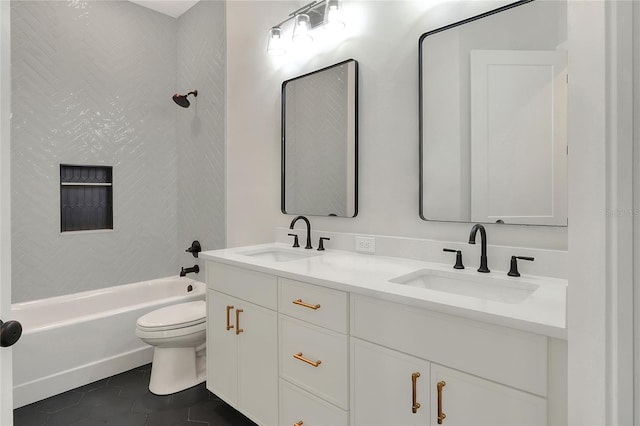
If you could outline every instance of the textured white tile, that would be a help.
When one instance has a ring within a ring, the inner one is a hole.
[[[202,52],[215,59],[186,62],[193,68],[204,67],[193,72],[209,79],[200,83],[203,93],[216,93],[211,115],[203,107],[183,111],[170,100],[178,86],[178,36],[182,22],[127,2],[78,2],[18,1],[12,3],[12,260],[13,302],[19,302],[176,274],[183,263],[183,252],[194,237],[204,240],[208,249],[221,247],[224,242],[224,25],[217,25],[211,30],[212,19],[224,21],[224,3],[212,1],[203,12],[214,16],[196,16],[198,28],[190,28],[194,41],[181,44],[204,44]],[[112,165],[114,176],[114,232],[61,235],[59,205],[59,163]],[[188,132],[181,132],[177,121],[186,113],[196,113],[200,124],[188,123]],[[196,167],[180,159],[183,145],[190,146]],[[195,173],[208,176],[206,185],[195,181]]]
[[[179,174],[178,179],[178,211],[180,219],[178,225],[178,238],[180,247],[187,248],[194,239],[199,240],[204,250],[223,248],[225,244],[225,79],[226,72],[225,59],[225,2],[200,2],[178,19],[177,90],[183,93],[198,89],[198,98],[189,97],[191,105],[188,109],[177,107],[177,154]],[[195,260],[188,253],[180,258],[181,264],[192,264]]]

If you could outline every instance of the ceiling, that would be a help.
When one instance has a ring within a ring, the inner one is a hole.
[[[134,3],[170,16],[176,18],[184,13],[198,2],[200,0],[128,0]]]

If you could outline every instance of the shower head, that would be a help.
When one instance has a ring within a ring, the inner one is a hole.
[[[174,94],[172,98],[175,103],[180,106],[184,108],[188,108],[190,105],[190,103],[187,97],[192,94],[197,98],[198,92],[199,91],[195,90],[185,95],[175,94]]]

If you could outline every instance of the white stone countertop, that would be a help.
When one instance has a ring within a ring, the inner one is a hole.
[[[240,267],[352,293],[365,295],[408,305],[566,340],[567,336],[566,321],[566,306],[567,280],[521,274],[521,277],[508,277],[506,271],[492,271],[488,274],[480,273],[473,269],[455,270],[450,265],[399,258],[362,254],[346,251],[328,249],[323,252],[301,248],[291,248],[288,244],[271,243],[258,245],[201,252],[200,258]],[[468,280],[493,278],[510,287],[535,284],[539,287],[528,297],[517,303],[508,303],[395,283],[389,281],[422,269],[450,272]],[[246,254],[270,250],[315,256],[283,261],[278,261],[251,256]]]

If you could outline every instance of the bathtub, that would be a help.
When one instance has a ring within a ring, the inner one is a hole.
[[[22,337],[13,347],[14,409],[22,406],[130,369],[151,362],[153,355],[153,347],[146,345],[135,334],[136,318],[161,307],[184,302],[205,299],[206,286],[202,283],[189,278],[176,276],[27,302],[12,305],[13,317],[24,325]]]

